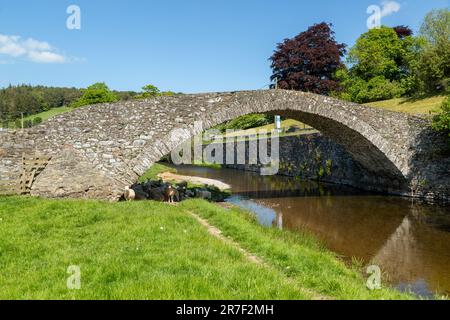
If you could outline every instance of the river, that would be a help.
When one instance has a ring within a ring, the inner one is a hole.
[[[279,176],[260,176],[255,173],[226,169],[215,169],[191,166],[177,166],[178,174],[203,177],[222,181],[232,186],[232,195],[227,201],[254,212],[260,223],[266,226],[312,233],[329,248],[348,262],[355,258],[367,265],[379,265],[384,273],[383,279],[399,290],[410,290],[424,297],[431,297],[436,293],[450,295],[450,207],[424,204],[412,199],[362,192],[353,188]]]

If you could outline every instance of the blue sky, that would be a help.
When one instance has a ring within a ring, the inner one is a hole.
[[[0,86],[23,83],[62,86],[84,87],[95,82],[106,82],[111,88],[119,90],[138,90],[145,84],[154,84],[162,89],[185,92],[200,92],[259,89],[268,84],[271,72],[268,60],[277,43],[288,37],[294,36],[314,23],[325,21],[333,23],[337,40],[352,45],[359,35],[367,30],[366,22],[369,16],[366,12],[369,5],[378,5],[382,8],[386,1],[376,0],[316,0],[312,1],[292,0],[173,0],[155,1],[131,0],[125,1],[113,0],[38,0],[0,0]],[[450,0],[397,0],[395,6],[389,5],[381,23],[389,26],[408,25],[417,31],[425,14],[432,9],[450,7]],[[81,8],[81,30],[70,30],[66,28],[67,7],[74,4]]]

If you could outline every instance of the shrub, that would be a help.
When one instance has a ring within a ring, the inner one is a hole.
[[[378,76],[367,80],[357,77],[351,77],[346,69],[340,69],[335,76],[341,80],[342,91],[333,93],[333,95],[342,99],[358,103],[365,103],[382,100],[386,100],[402,96],[406,92],[405,85],[395,81],[391,81],[382,76]]]
[[[36,126],[42,123],[43,121],[41,117],[35,117],[33,120],[33,126]]]
[[[432,126],[435,131],[447,134],[449,139],[449,144],[450,142],[450,95],[443,103],[441,107],[441,112],[437,115],[434,117]]]
[[[24,128],[30,128],[34,125],[33,124],[32,120],[24,120]]]
[[[97,83],[88,87],[83,93],[82,97],[78,99],[78,100],[71,104],[71,107],[80,107],[82,106],[102,103],[109,103],[118,101],[118,97],[112,92],[109,89],[105,83]]]

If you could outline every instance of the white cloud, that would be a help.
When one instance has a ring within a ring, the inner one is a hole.
[[[394,1],[383,1],[382,4],[381,17],[385,17],[393,14],[400,11],[401,7],[401,6],[398,2]]]
[[[29,59],[34,62],[41,63],[62,63],[66,62],[67,59],[63,56],[49,51],[30,51],[28,54]]]
[[[31,61],[38,63],[63,63],[68,62],[68,58],[58,52],[56,48],[53,47],[48,43],[44,41],[40,41],[30,38],[23,40],[20,36],[0,34],[0,55],[5,55],[16,58],[20,57],[24,57]]]

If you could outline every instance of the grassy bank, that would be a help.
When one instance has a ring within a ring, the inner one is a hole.
[[[387,289],[372,292],[365,288],[364,279],[356,271],[352,271],[309,237],[262,228],[256,224],[238,209],[224,209],[202,201],[189,201],[177,206],[151,202],[111,203],[95,201],[53,200],[19,197],[2,197],[0,203],[0,299],[224,299],[308,299],[320,297],[335,298],[408,298],[409,296]],[[191,214],[193,212],[221,230],[243,248],[260,257],[265,262],[261,264],[252,262],[235,246],[213,236]],[[72,265],[80,266],[81,272],[81,290],[68,290],[66,286],[67,268]]]
[[[413,98],[400,98],[382,101],[379,101],[365,104],[372,107],[380,108],[392,111],[407,113],[412,114],[428,114],[437,111],[442,104],[446,96],[439,96],[435,96],[417,99]]]
[[[73,108],[62,106],[64,107],[54,108],[34,115],[28,116],[23,119],[25,121],[32,121],[36,118],[41,118],[43,122],[51,118],[60,114],[66,113],[74,110]],[[15,122],[11,122],[9,127],[15,127]]]
[[[152,167],[145,172],[139,179],[139,183],[143,183],[149,180],[159,180],[158,174],[167,172],[172,173],[177,173],[176,169],[172,167],[170,167],[163,163],[155,163]]]

